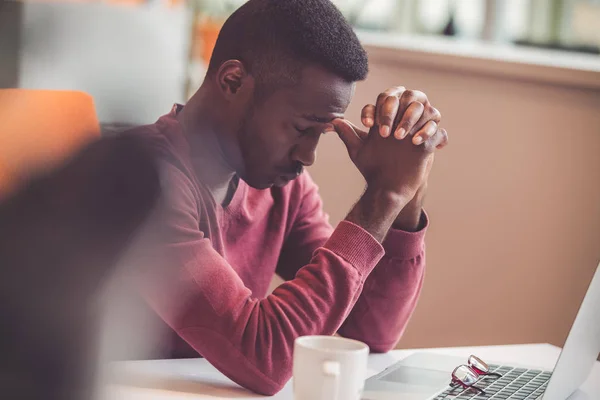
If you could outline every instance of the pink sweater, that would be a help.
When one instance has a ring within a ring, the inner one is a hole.
[[[159,153],[163,163],[163,185],[166,207],[159,224],[167,237],[160,249],[169,256],[168,278],[151,280],[143,289],[145,300],[159,317],[168,325],[173,335],[167,357],[195,357],[201,355],[233,381],[258,393],[271,395],[279,391],[291,377],[294,338],[310,334],[339,335],[367,342],[373,352],[384,352],[393,348],[402,334],[415,307],[423,281],[425,260],[424,247],[425,229],[415,233],[392,230],[382,245],[359,226],[343,221],[334,229],[330,226],[315,184],[306,172],[283,188],[256,190],[241,181],[230,204],[226,207],[216,204],[205,186],[197,180],[191,166],[189,145],[175,117],[175,110],[160,118],[155,124],[138,128],[130,133],[145,137]],[[274,274],[278,274],[287,281],[268,296],[267,291]]]

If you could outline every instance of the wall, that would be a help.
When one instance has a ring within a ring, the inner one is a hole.
[[[85,91],[93,96],[100,121],[104,123],[147,123],[155,121],[157,117],[168,112],[173,102],[185,100],[184,92],[186,63],[188,52],[189,16],[185,8],[168,9],[160,5],[136,6],[119,6],[103,3],[61,3],[27,2],[24,6],[20,76],[20,88],[72,89]]]
[[[378,93],[388,87],[400,84],[425,91],[434,105],[442,111],[443,126],[449,131],[450,145],[438,154],[431,176],[426,207],[432,220],[427,239],[427,274],[425,287],[416,311],[399,346],[408,348],[442,346],[545,342],[562,345],[600,256],[600,89],[598,73],[589,87],[502,75],[502,62],[494,67],[495,73],[481,74],[458,67],[449,68],[450,59],[410,61],[399,52],[369,48],[371,64],[369,79],[358,85],[356,95],[346,116],[360,124],[360,110],[365,104],[374,102]],[[320,155],[311,173],[319,185],[326,208],[334,224],[341,220],[362,192],[363,182],[348,158],[342,143],[336,137],[325,135],[319,148]],[[540,75],[548,76],[548,70],[540,68]]]

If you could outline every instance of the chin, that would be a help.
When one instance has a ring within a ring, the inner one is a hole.
[[[253,179],[246,177],[241,177],[242,180],[251,187],[255,189],[261,190],[268,189],[274,186],[276,182],[272,181],[268,181],[264,179]]]
[[[268,189],[274,187],[280,188],[285,186],[294,179],[291,179],[279,176],[267,179],[244,179],[245,182],[251,187],[255,189],[262,190]]]
[[[289,184],[290,181],[286,181],[284,182],[276,182],[271,186],[279,188],[285,187],[288,183]]]
[[[262,190],[268,189],[274,186],[278,186],[274,183],[263,183],[265,182],[260,183],[256,183],[252,184],[247,182],[249,186],[250,186],[255,189]]]
[[[285,186],[297,178],[297,176],[292,178],[290,177],[279,177],[274,180],[273,186],[278,187],[283,187]]]

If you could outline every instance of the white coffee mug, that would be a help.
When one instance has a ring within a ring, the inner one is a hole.
[[[366,377],[369,348],[364,342],[333,336],[304,336],[296,339],[294,344],[293,365],[293,384],[295,400],[359,400],[362,394]]]

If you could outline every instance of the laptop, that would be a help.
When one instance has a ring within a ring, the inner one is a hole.
[[[599,263],[576,317],[559,358],[552,372],[501,364],[489,364],[490,372],[498,373],[502,377],[483,376],[475,385],[485,393],[481,393],[471,388],[465,389],[461,386],[450,386],[452,372],[458,365],[466,364],[467,358],[419,352],[394,364],[382,372],[367,380],[362,398],[368,400],[402,399],[407,400],[525,400],[565,400],[585,382],[600,352],[600,265]]]

